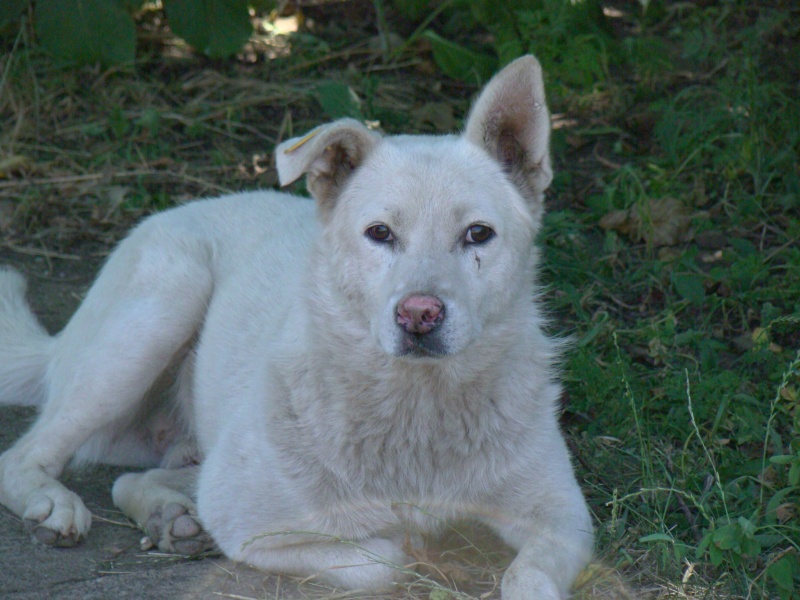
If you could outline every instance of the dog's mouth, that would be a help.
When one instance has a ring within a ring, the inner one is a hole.
[[[400,356],[418,358],[438,358],[450,354],[449,350],[439,337],[434,334],[420,334],[403,332],[400,342]]]

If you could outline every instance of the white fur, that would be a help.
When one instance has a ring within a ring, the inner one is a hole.
[[[0,269],[0,401],[42,404],[42,414],[31,430],[0,458],[0,501],[25,519],[36,539],[51,545],[71,545],[87,534],[92,519],[79,498],[56,481],[70,458],[163,468],[120,478],[113,490],[115,502],[163,549],[197,553],[214,541],[230,557],[269,570],[314,576],[342,587],[380,589],[402,579],[404,530],[435,531],[443,518],[472,517],[491,525],[519,553],[502,582],[504,600],[563,598],[592,551],[592,526],[557,423],[556,343],[543,334],[534,281],[537,253],[533,242],[541,220],[542,194],[551,178],[548,148],[549,125],[539,64],[530,56],[511,64],[488,85],[469,118],[465,136],[383,137],[348,119],[319,128],[307,139],[290,140],[277,148],[279,174],[285,183],[305,174],[316,203],[275,192],[253,192],[193,203],[147,219],[114,252],[79,309],[62,333],[50,339],[38,326],[24,302],[24,285],[17,273]],[[411,339],[397,323],[397,304],[410,293],[438,297],[446,307],[442,324],[423,338],[434,342],[407,353]],[[491,227],[496,235],[485,244],[466,244],[465,233],[474,223]],[[395,238],[391,245],[376,242],[364,234],[375,223],[387,224]]]

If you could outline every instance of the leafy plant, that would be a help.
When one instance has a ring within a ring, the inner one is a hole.
[[[107,64],[122,64],[132,62],[135,54],[136,34],[134,21],[121,3],[104,0],[38,0],[35,5],[36,32],[43,46],[54,56],[62,61],[81,64],[100,62]]]
[[[446,75],[464,81],[484,83],[496,68],[527,52],[535,53],[542,62],[548,75],[569,85],[588,86],[606,77],[610,38],[599,0],[515,0],[500,3],[489,0],[461,0],[441,3],[434,14],[445,12],[449,21],[458,23],[458,31],[463,35],[465,25],[474,32],[489,32],[495,57],[473,44],[463,44],[442,32],[427,27],[420,35],[430,42],[435,62]],[[418,0],[395,0],[394,4],[406,17],[419,19],[424,13]],[[433,19],[429,17],[423,24],[428,26]]]
[[[28,5],[28,0],[7,0],[0,4],[0,30],[17,20]]]
[[[35,0],[33,13],[38,37],[42,46],[61,62],[71,64],[90,64],[119,65],[132,63],[136,57],[136,44],[137,16],[148,7],[144,0]],[[212,58],[222,58],[235,54],[249,38],[252,32],[249,11],[251,3],[246,0],[163,0],[163,7],[172,31],[200,52]],[[26,0],[12,0],[0,13],[0,26],[11,22],[20,14],[27,4]],[[258,0],[257,4],[261,10],[273,7],[274,3],[268,0]]]
[[[249,38],[252,33],[247,0],[167,0],[164,5],[168,21],[174,33],[181,37],[198,50],[212,58],[223,58],[236,53]]]

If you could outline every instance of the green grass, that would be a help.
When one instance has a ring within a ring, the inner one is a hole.
[[[607,567],[619,570],[640,596],[800,599],[800,329],[800,18],[800,8],[782,1],[652,2],[644,14],[638,2],[614,3],[621,12],[601,22],[591,10],[575,20],[549,2],[508,3],[509,12],[488,23],[488,15],[454,2],[424,25],[483,53],[494,43],[501,58],[512,49],[537,52],[543,59],[556,130],[552,147],[557,168],[541,242],[545,249],[543,280],[555,331],[573,336],[564,369],[568,398],[564,418],[576,454],[578,470],[598,524],[598,555]],[[69,251],[91,240],[109,244],[141,215],[193,197],[274,183],[269,154],[275,143],[343,112],[380,122],[388,132],[448,130],[476,88],[441,76],[424,44],[408,43],[390,69],[380,49],[369,51],[373,22],[344,22],[331,6],[312,16],[324,26],[275,45],[277,58],[266,60],[255,46],[241,60],[212,64],[144,39],[143,58],[130,71],[59,70],[23,35],[6,32],[0,110],[0,160],[25,156],[27,166],[0,178],[0,204],[11,201],[15,218],[0,231],[0,244]],[[390,11],[384,25],[408,36],[428,15],[424,10],[409,24]]]
[[[567,412],[600,530],[599,547],[609,561],[635,578],[660,578],[687,595],[797,598],[800,587],[800,465],[800,395],[800,196],[798,192],[800,105],[796,99],[796,80],[774,68],[775,51],[798,54],[798,13],[759,3],[759,10],[735,2],[674,15],[656,34],[667,54],[656,54],[659,61],[681,67],[684,77],[639,63],[654,59],[647,51],[634,58],[633,78],[614,76],[582,92],[589,98],[601,85],[616,94],[608,120],[622,131],[584,135],[611,167],[591,172],[595,180],[586,185],[582,149],[562,155],[556,193],[565,210],[549,216],[544,236],[548,280],[553,289],[551,306],[571,327],[577,341],[566,366],[570,401]],[[649,243],[671,220],[642,218],[638,236],[623,227],[598,228],[599,219],[613,210],[647,211],[658,198],[677,198],[689,216],[690,231],[681,243],[668,247]],[[628,111],[644,115],[651,126],[644,137],[629,137]],[[640,38],[626,43],[651,44],[646,27]],[[581,90],[573,90],[570,106],[579,107]]]

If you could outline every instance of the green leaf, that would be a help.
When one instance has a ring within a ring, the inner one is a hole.
[[[744,535],[748,537],[752,537],[755,533],[757,528],[753,522],[743,517],[738,517],[737,523]]]
[[[131,131],[131,124],[129,118],[124,113],[121,108],[117,106],[112,109],[109,115],[108,120],[109,128],[117,138],[123,138]]]
[[[796,461],[791,465],[788,476],[788,480],[789,484],[793,486],[797,486],[800,482],[800,461]]]
[[[730,550],[739,546],[739,541],[741,536],[741,532],[736,524],[729,524],[718,529],[713,535],[713,542],[716,547],[722,550]]]
[[[495,50],[498,56],[501,65],[505,65],[511,62],[525,53],[523,44],[519,37],[513,31],[512,34],[502,36],[498,35],[495,36]]]
[[[754,536],[762,548],[768,549],[784,541],[785,541],[785,537],[779,534],[762,534],[764,533]]]
[[[197,50],[212,58],[225,58],[238,52],[253,33],[249,15],[247,0],[164,0],[163,3],[169,24],[175,34],[182,38]]]
[[[796,486],[790,486],[777,492],[771,497],[766,506],[765,515],[768,523],[775,524],[777,521],[777,510],[785,501],[786,497],[797,489]],[[772,457],[776,459],[780,457]],[[793,456],[790,458],[797,458]]]
[[[792,463],[793,461],[797,460],[797,455],[774,455],[768,459],[770,463],[775,464],[784,465]]]
[[[136,31],[133,19],[118,3],[107,0],[37,0],[34,8],[37,34],[43,47],[64,63],[117,65],[134,62],[136,47]]]
[[[770,565],[767,570],[768,575],[771,577],[778,587],[788,590],[792,590],[794,586],[793,583],[793,579],[791,558],[788,556],[784,556],[784,557]]]
[[[143,4],[148,0],[116,0],[117,4],[124,10],[129,13],[134,13],[142,8]]]
[[[673,538],[667,534],[661,533],[654,534],[648,535],[639,538],[639,542],[642,543],[661,542],[674,543]]]
[[[431,44],[434,60],[439,68],[449,77],[462,81],[468,81],[478,84],[485,83],[492,75],[497,67],[497,59],[490,55],[473,51],[443,38],[431,30],[427,30],[422,34]]]
[[[161,117],[158,111],[152,107],[148,107],[143,110],[140,117],[136,121],[136,125],[145,129],[152,135],[156,135],[160,129],[161,121]]]
[[[689,273],[674,274],[672,278],[675,288],[678,294],[685,299],[696,305],[700,305],[704,302],[706,294],[703,284],[703,276]]]
[[[0,3],[0,29],[13,22],[18,20],[27,5],[27,0],[5,0]]]
[[[696,549],[696,558],[701,559],[706,551],[712,543],[713,539],[714,531],[709,531],[711,532],[706,533],[698,545]]]
[[[394,0],[392,4],[394,8],[403,18],[415,23],[420,22],[425,16],[431,12],[432,8],[429,0]]]
[[[719,567],[722,563],[724,559],[724,555],[721,549],[715,545],[711,544],[708,549],[711,562],[714,567]]]
[[[747,537],[742,540],[742,547],[741,554],[748,557],[752,558],[756,558],[760,554],[761,550],[761,545],[756,539],[751,537]]]
[[[335,119],[346,117],[350,117],[358,119],[363,119],[360,106],[360,101],[354,90],[349,86],[340,82],[328,81],[318,84],[315,88],[316,96],[323,110],[330,118]]]
[[[730,240],[731,247],[732,246],[740,256],[751,256],[757,254],[758,250],[754,244],[748,240],[739,238],[734,238]]]

